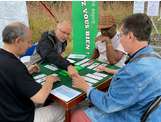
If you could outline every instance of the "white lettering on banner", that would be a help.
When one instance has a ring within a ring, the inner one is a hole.
[[[87,50],[87,54],[89,54],[90,44],[90,37],[89,24],[89,20],[88,11],[86,7],[86,1],[82,1],[81,4],[82,2],[83,12],[84,21],[85,31],[85,37],[86,41],[85,39],[86,45],[87,46],[85,46]]]
[[[90,32],[88,31],[86,31],[86,49],[88,49],[89,51],[90,47]]]
[[[82,1],[82,6],[86,6],[86,1]]]
[[[87,20],[83,21],[85,22],[85,28],[89,28],[89,21]]]
[[[87,8],[83,10],[83,13],[87,14]]]

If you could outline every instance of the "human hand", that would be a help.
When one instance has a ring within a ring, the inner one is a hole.
[[[96,41],[110,41],[110,38],[107,36],[99,35],[101,36],[96,37]]]
[[[38,65],[36,64],[32,65],[31,64],[28,68],[28,70],[30,74],[37,73],[41,70],[40,69]]]
[[[60,81],[60,79],[59,78],[55,76],[49,75],[50,76],[46,76],[45,79],[46,82],[50,82],[54,83],[58,81]]]
[[[80,76],[74,76],[76,77],[72,77],[72,82],[73,80],[72,85],[73,87],[78,88],[86,92],[86,94],[89,87],[90,87],[86,81],[84,80],[85,79]]]
[[[108,68],[104,66],[98,66],[96,69],[97,72],[104,71],[110,74],[115,74],[119,71],[117,70]]]
[[[71,65],[69,65],[67,69],[70,77],[79,76],[79,75],[76,69]]]
[[[107,68],[104,66],[98,66],[96,69],[97,72],[106,71]]]
[[[87,62],[90,64],[91,64],[95,61],[92,59],[89,59],[91,60]]]

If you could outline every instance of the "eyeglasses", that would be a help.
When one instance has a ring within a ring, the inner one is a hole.
[[[61,33],[65,34],[69,36],[70,34],[70,32],[66,32],[62,30],[59,28],[58,28],[60,32],[63,32]]]

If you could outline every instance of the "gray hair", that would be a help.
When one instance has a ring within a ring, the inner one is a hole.
[[[28,27],[22,23],[18,22],[13,22],[15,23],[12,23],[8,25],[3,29],[2,34],[3,42],[5,43],[9,43],[10,44],[14,42],[16,38],[21,37],[19,38],[24,39],[26,35]]]

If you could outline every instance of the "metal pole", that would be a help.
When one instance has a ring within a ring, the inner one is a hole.
[[[51,12],[49,8],[41,1],[40,2],[44,7],[50,14],[55,20],[57,24],[59,22],[55,15]]]

